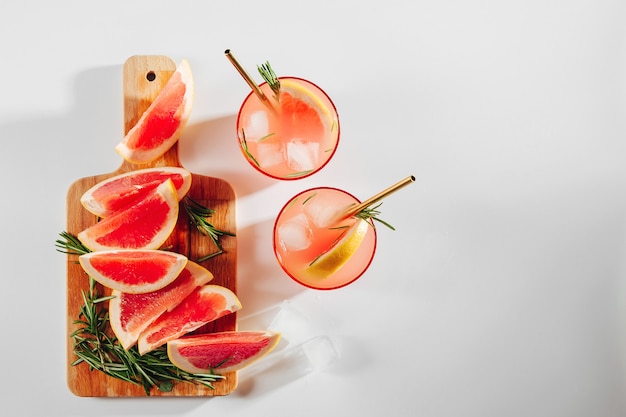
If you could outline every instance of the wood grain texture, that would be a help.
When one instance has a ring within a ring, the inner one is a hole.
[[[78,317],[82,302],[82,291],[88,290],[88,277],[79,264],[75,255],[67,255],[67,381],[69,389],[77,396],[94,397],[123,397],[146,396],[142,387],[110,377],[99,371],[90,371],[86,364],[72,365],[75,359],[70,335],[77,328],[74,322]],[[176,65],[170,58],[163,56],[133,56],[126,61],[123,68],[124,118],[125,133],[133,126],[154,99],[176,69]],[[113,172],[79,179],[70,186],[67,193],[67,232],[75,235],[98,221],[97,217],[85,210],[79,202],[82,194],[97,183],[112,176],[138,169],[161,166],[180,166],[177,143],[163,156],[148,164],[133,164],[125,161]],[[236,233],[235,193],[231,186],[222,179],[192,174],[192,184],[188,195],[205,206],[214,209],[216,214],[210,219],[217,228]],[[202,235],[189,225],[181,205],[177,227],[164,245],[185,255],[192,261],[216,250],[209,238]],[[237,293],[237,273],[236,269],[237,243],[236,237],[223,236],[221,240],[225,253],[200,263],[216,276],[211,283],[224,286]],[[225,380],[215,382],[215,390],[199,385],[184,383],[177,384],[171,392],[165,393],[153,389],[150,396],[213,396],[230,394],[237,386],[237,372],[225,373]],[[199,333],[215,331],[236,330],[236,312],[206,325],[195,331]],[[100,293],[109,294],[108,289],[99,286]],[[148,73],[154,73],[155,77],[151,82],[147,77]]]

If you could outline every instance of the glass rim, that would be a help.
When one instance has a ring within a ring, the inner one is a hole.
[[[295,282],[305,287],[316,290],[324,291],[333,290],[345,287],[355,282],[368,270],[372,263],[377,250],[378,237],[376,228],[372,220],[368,220],[374,234],[374,242],[371,255],[361,271],[356,276],[349,280],[336,286],[328,287],[317,287],[302,281],[296,277],[285,268],[278,258],[277,248],[275,236],[279,218],[285,210],[291,203],[294,199],[308,192],[323,189],[337,191],[347,195],[355,200],[357,204],[362,202],[355,196],[349,192],[339,188],[331,186],[314,186],[306,189],[295,194],[290,198],[286,202],[279,211],[274,222],[272,229],[272,248],[277,262],[283,271]]]
[[[317,84],[307,79],[295,76],[279,76],[278,80],[287,79],[291,79],[301,81],[315,87],[329,102],[336,117],[337,123],[337,135],[336,144],[326,161],[317,168],[303,175],[291,177],[283,177],[272,174],[264,170],[252,162],[245,154],[242,148],[241,138],[239,136],[239,128],[242,110],[249,99],[256,94],[251,90],[245,97],[240,106],[237,113],[236,124],[236,135],[239,148],[248,164],[262,174],[274,179],[284,181],[295,181],[309,177],[323,169],[333,158],[339,145],[341,137],[341,126],[339,114],[333,101],[329,95]],[[265,81],[259,84],[259,88],[268,84]]]

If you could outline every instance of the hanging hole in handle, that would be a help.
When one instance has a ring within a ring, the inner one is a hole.
[[[154,71],[149,71],[146,75],[146,79],[150,82],[154,81],[156,79],[156,75]]]

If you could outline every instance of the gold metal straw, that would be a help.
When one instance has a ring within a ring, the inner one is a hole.
[[[358,205],[349,207],[341,216],[340,219],[344,219],[352,216],[356,214],[362,210],[379,201],[391,194],[397,191],[405,186],[414,182],[416,178],[412,175],[402,180],[386,189],[373,196],[359,204]]]
[[[266,96],[252,78],[241,65],[233,55],[230,49],[226,49],[224,53],[229,60],[252,89],[261,101],[268,104],[268,100]]]

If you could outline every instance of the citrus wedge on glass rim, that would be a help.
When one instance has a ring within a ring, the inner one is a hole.
[[[224,373],[239,370],[252,364],[272,351],[278,343],[281,337],[280,333],[269,331],[228,331],[187,336],[167,342],[167,351],[169,359],[176,367],[190,373]]]
[[[299,125],[306,125],[308,130],[320,130],[322,133],[330,131],[333,121],[331,112],[327,105],[316,95],[308,88],[304,86],[299,82],[289,78],[285,78],[281,80],[279,107],[282,119],[287,120],[292,120]]]
[[[327,250],[311,262],[307,269],[308,273],[320,279],[326,278],[340,269],[356,253],[368,232],[368,228],[373,226],[369,222],[361,218],[357,218],[355,223],[346,231],[344,235]]]
[[[127,161],[138,164],[151,162],[162,155],[173,146],[180,137],[189,119],[192,107],[194,82],[191,70],[187,60],[183,60],[154,100],[142,115],[138,121],[127,133],[123,139],[114,149]]]
[[[128,206],[143,197],[167,179],[171,179],[176,189],[179,202],[190,189],[192,178],[191,173],[185,169],[180,167],[165,166],[135,170],[111,177],[98,183],[82,194],[80,201],[86,210],[100,217],[105,217]]]
[[[167,239],[175,228],[178,217],[179,205],[177,192],[171,179],[167,179],[138,202],[109,216],[80,232],[77,237],[84,245],[92,251],[116,249],[158,249]]]

